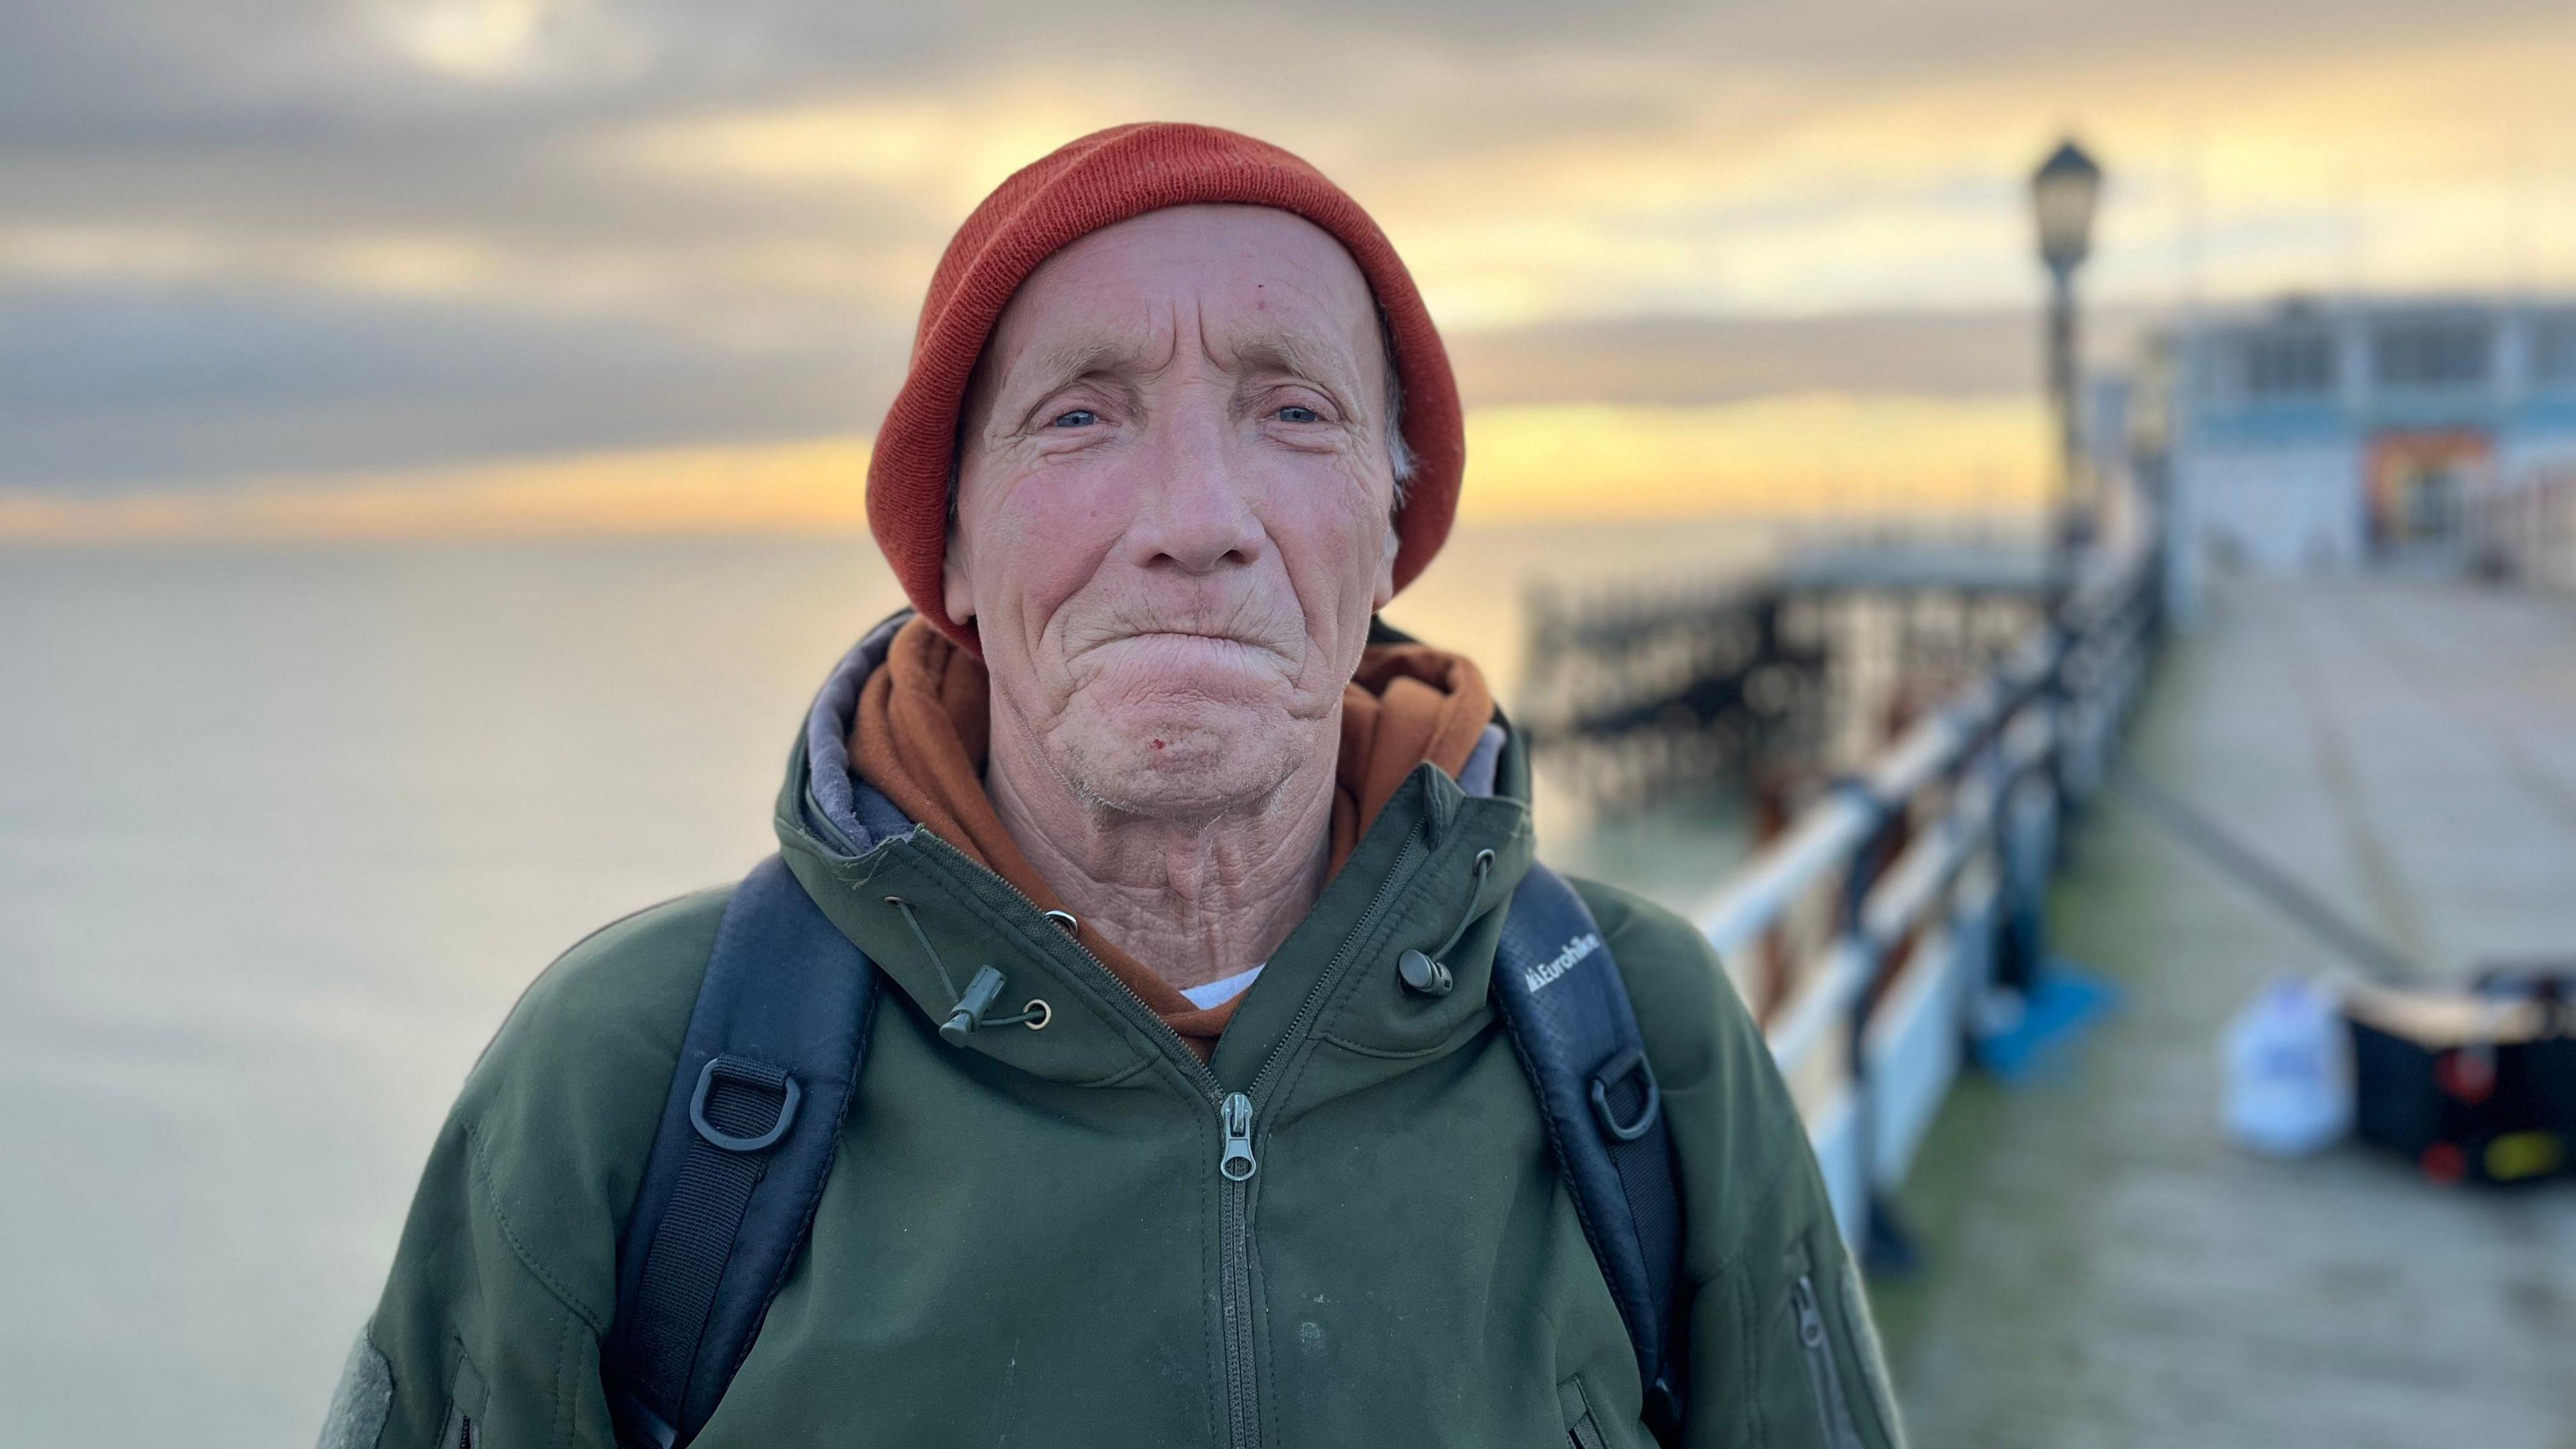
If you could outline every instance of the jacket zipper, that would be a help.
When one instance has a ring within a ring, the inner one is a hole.
[[[1348,964],[1350,958],[1402,883],[1409,879],[1423,827],[1417,820],[1408,832],[1394,864],[1371,901],[1312,986],[1246,1092],[1228,1094],[1218,1102],[1224,1145],[1217,1168],[1224,1183],[1220,1214],[1223,1311],[1229,1384],[1230,1443],[1237,1449],[1255,1449],[1259,1442],[1256,1383],[1253,1367],[1249,1192],[1258,1164],[1251,1145],[1255,1103],[1272,1080],[1291,1046],[1303,1036]]]
[[[1246,1092],[1228,1092],[1206,1063],[1080,940],[1068,934],[1062,938],[1116,986],[1136,1018],[1158,1034],[1217,1110],[1222,1143],[1217,1172],[1223,1182],[1220,1203],[1221,1314],[1227,1374],[1229,1443],[1235,1449],[1258,1449],[1257,1383],[1253,1367],[1249,1200],[1250,1183],[1259,1166],[1252,1145],[1256,1101],[1273,1078],[1287,1052],[1310,1025],[1356,949],[1413,870],[1424,823],[1417,819],[1408,831],[1395,862],[1369,904],[1318,977]],[[1038,915],[1044,912],[1025,893],[990,870],[986,871]],[[932,832],[921,832],[928,841],[971,865],[976,863]]]
[[[1252,1351],[1249,1182],[1258,1165],[1251,1148],[1252,1099],[1241,1092],[1224,1095],[1218,1109],[1224,1145],[1217,1170],[1223,1181],[1220,1191],[1221,1312],[1227,1379],[1229,1444],[1245,1449],[1258,1444],[1257,1386],[1252,1370]]]
[[[1801,1274],[1793,1288],[1799,1338],[1804,1349],[1809,1374],[1832,1449],[1865,1449],[1848,1410],[1833,1352],[1828,1329],[1820,1310],[1811,1275]]]

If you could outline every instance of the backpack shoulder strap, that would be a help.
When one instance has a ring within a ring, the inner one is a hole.
[[[693,1011],[633,1212],[620,1242],[617,1305],[602,1368],[621,1444],[669,1449],[692,1439],[720,1400],[806,1239],[858,1075],[879,992],[878,971],[821,912],[777,855],[752,870],[728,903]]]
[[[1535,863],[1512,897],[1495,963],[1492,992],[1541,1108],[1547,1135],[1586,1234],[1633,1341],[1646,1394],[1646,1425],[1667,1442],[1680,1426],[1683,1391],[1681,1268],[1683,1207],[1676,1165],[1655,1079],[1626,988],[1594,918],[1569,883]]]

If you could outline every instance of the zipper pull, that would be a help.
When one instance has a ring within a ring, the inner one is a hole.
[[[1224,1150],[1219,1166],[1219,1174],[1230,1182],[1245,1182],[1257,1172],[1257,1161],[1251,1149],[1253,1108],[1250,1098],[1244,1093],[1236,1092],[1226,1095],[1220,1104],[1220,1120],[1224,1135]]]
[[[1793,1300],[1796,1312],[1798,1331],[1803,1345],[1811,1349],[1821,1347],[1825,1341],[1825,1327],[1810,1276],[1802,1275],[1793,1286]]]

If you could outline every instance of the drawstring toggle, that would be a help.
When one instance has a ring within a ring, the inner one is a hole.
[[[920,947],[955,1000],[951,1013],[938,1029],[953,1044],[962,1044],[973,1032],[988,1027],[1019,1025],[1042,1031],[1052,1020],[1052,1010],[1044,1000],[1030,999],[1019,1014],[998,1019],[987,1016],[1007,984],[1002,972],[988,964],[977,969],[964,993],[957,992],[945,964],[920,923],[912,905],[900,897],[888,896],[885,901],[901,913]]]
[[[1455,985],[1454,975],[1444,958],[1458,943],[1479,914],[1484,884],[1495,863],[1495,853],[1489,849],[1478,852],[1473,868],[1475,878],[1468,904],[1446,941],[1429,954],[1417,949],[1407,949],[1400,954],[1398,964],[1399,978],[1405,988],[1418,994],[1436,998],[1448,995]]]
[[[938,1030],[952,1042],[960,1044],[975,1031],[986,1028],[1019,1025],[1035,1030],[1042,1030],[1051,1021],[1051,1008],[1042,1000],[1030,1000],[1019,1014],[1005,1017],[987,1017],[1006,985],[1003,973],[987,964],[978,969],[965,992],[957,1001],[950,1016]]]
[[[965,992],[957,1001],[950,1016],[939,1028],[942,1035],[959,1042],[985,1023],[984,1017],[998,999],[1006,983],[1003,974],[988,964],[978,969]]]

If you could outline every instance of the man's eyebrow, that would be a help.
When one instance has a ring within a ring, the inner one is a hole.
[[[1101,374],[1130,373],[1143,370],[1144,365],[1137,349],[1130,343],[1105,338],[1086,341],[1071,341],[1041,345],[1026,366],[1026,374],[1048,392],[1077,379]]]
[[[1026,393],[1014,384],[1011,391],[1034,400],[1085,378],[1127,379],[1158,371],[1170,361],[1168,357],[1147,358],[1135,340],[1097,337],[1038,344],[1013,373],[1015,383],[1026,378]],[[1279,332],[1248,339],[1229,348],[1234,367],[1239,371],[1282,373],[1331,387],[1356,388],[1360,382],[1347,356],[1292,333]]]
[[[1289,333],[1274,333],[1239,343],[1232,351],[1237,364],[1245,370],[1261,370],[1281,372],[1319,383],[1339,383],[1354,385],[1358,382],[1345,358],[1336,353],[1312,345],[1308,340]]]

